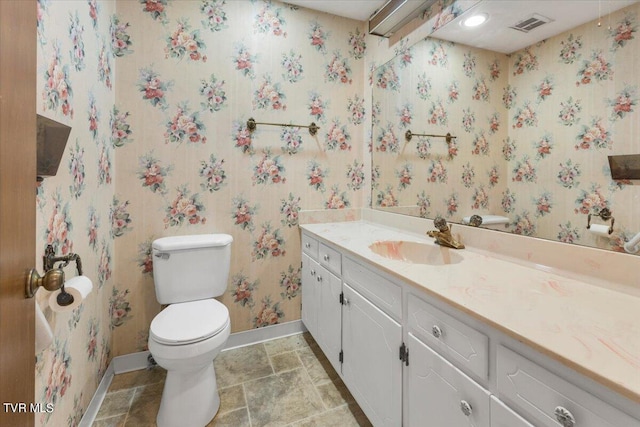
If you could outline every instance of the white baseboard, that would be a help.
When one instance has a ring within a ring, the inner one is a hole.
[[[142,352],[132,353],[125,355],[114,357],[112,361],[114,368],[115,374],[119,374],[133,371],[145,369],[149,366],[148,357],[150,353],[149,351],[144,351]]]
[[[115,374],[124,373],[147,368],[149,351],[145,351],[114,357],[111,361],[91,401],[80,422],[79,427],[90,427],[93,423]],[[259,343],[304,332],[307,330],[301,320],[297,320],[289,322],[250,330],[231,334],[227,342],[223,351]]]
[[[79,424],[79,427],[91,427],[95,419],[103,401],[107,393],[107,391],[114,377],[115,373],[112,360],[106,370],[97,388]]]
[[[259,343],[270,340],[300,333],[308,331],[301,320],[297,320],[289,322],[235,333],[231,334],[223,350],[224,351],[231,349]]]

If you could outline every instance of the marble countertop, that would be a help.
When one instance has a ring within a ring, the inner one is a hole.
[[[415,234],[364,221],[301,225],[302,229],[358,258],[366,261],[385,272],[483,321],[501,331],[636,402],[640,402],[640,298],[623,292],[562,275],[538,265],[520,261],[516,262],[493,256],[487,252],[470,248],[459,250],[439,247],[431,240]],[[412,263],[391,259],[374,253],[369,247],[373,243],[387,240],[397,240],[429,243],[446,258],[453,255],[457,263],[438,265]]]

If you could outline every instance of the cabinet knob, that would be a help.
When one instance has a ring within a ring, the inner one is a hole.
[[[315,276],[316,275],[316,271],[315,270],[311,270],[310,273],[311,276]]]
[[[573,427],[576,421],[574,417],[569,410],[561,406],[555,407],[554,414],[557,421],[564,427]]]
[[[442,331],[440,327],[436,325],[435,324],[432,328],[432,333],[434,337],[439,338],[443,335]]]
[[[317,282],[322,282],[322,276],[317,276]]]
[[[467,401],[463,400],[461,400],[460,404],[460,408],[463,414],[468,417],[471,416],[472,412],[472,407]]]
[[[324,261],[327,261],[328,262],[330,257],[328,256],[330,255],[326,254],[323,256]]]
[[[305,244],[305,248],[307,248],[307,249],[311,247],[309,246],[311,246],[309,242],[306,242]]]

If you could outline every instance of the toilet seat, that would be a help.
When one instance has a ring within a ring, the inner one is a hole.
[[[161,344],[177,346],[199,342],[214,336],[222,331],[230,323],[228,308],[214,298],[195,301],[172,304],[160,312],[153,320],[150,327],[150,338]]]

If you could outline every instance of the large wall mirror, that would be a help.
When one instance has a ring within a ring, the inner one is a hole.
[[[640,230],[640,186],[636,180],[612,180],[608,156],[640,154],[640,3],[636,1],[482,1],[457,14],[455,2],[451,7],[452,20],[373,72],[372,201],[373,208],[433,219],[440,216],[453,223],[463,223],[464,218],[476,214],[485,216],[484,226],[513,233],[617,251]],[[484,25],[473,29],[463,27],[462,21],[477,13],[488,18]],[[599,215],[608,209],[614,220]],[[589,213],[594,227],[587,231]],[[494,224],[489,215],[496,216]]]

